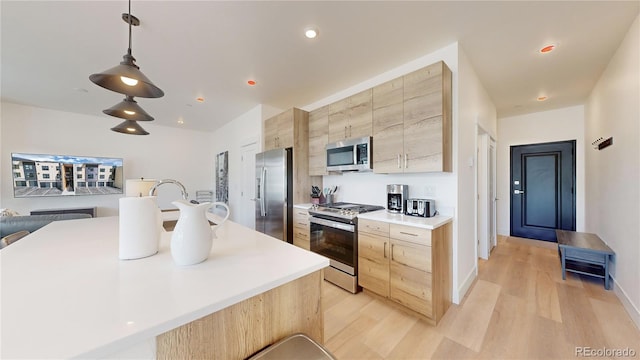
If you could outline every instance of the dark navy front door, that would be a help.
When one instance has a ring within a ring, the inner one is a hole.
[[[511,147],[511,236],[523,237],[548,241],[556,241],[555,229],[570,230],[575,231],[575,141],[564,141]]]

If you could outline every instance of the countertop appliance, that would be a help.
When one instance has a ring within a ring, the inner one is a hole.
[[[392,184],[387,185],[387,211],[391,213],[399,213],[401,214],[405,212],[405,202],[408,196],[408,185]]]
[[[406,203],[406,207],[405,214],[407,215],[425,217],[432,217],[436,215],[435,200],[427,199],[417,199],[407,199]]]
[[[292,244],[293,238],[293,219],[292,168],[292,148],[286,149],[276,149],[256,154],[256,172],[255,227],[256,231],[261,232]]]
[[[357,223],[357,215],[366,212],[385,209],[381,206],[337,202],[329,205],[315,205],[309,209],[310,219],[310,247],[311,251],[322,255],[330,259],[330,267],[324,269],[324,278],[348,291],[355,293],[361,290],[357,282],[358,260]]]
[[[372,137],[359,138],[349,139],[329,144],[326,145],[327,171],[335,172],[352,171],[372,171]]]

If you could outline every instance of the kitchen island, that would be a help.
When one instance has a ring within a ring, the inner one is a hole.
[[[0,358],[109,358],[130,356],[140,358],[243,358],[280,339],[295,332],[304,332],[319,342],[323,341],[323,323],[321,300],[321,270],[329,264],[327,259],[229,221],[219,226],[210,256],[204,263],[188,266],[178,266],[172,260],[169,246],[171,233],[163,232],[158,254],[143,259],[122,261],[118,259],[118,217],[103,217],[52,223],[0,251],[1,286],[0,319],[1,325]]]

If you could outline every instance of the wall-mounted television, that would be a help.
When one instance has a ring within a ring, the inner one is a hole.
[[[12,153],[12,178],[14,193],[14,197],[34,197],[123,194],[123,158],[118,158],[41,154]]]

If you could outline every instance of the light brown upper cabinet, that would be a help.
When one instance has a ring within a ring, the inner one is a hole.
[[[328,174],[326,167],[326,146],[328,142],[328,123],[329,105],[317,109],[309,113],[309,176],[319,176]]]
[[[265,120],[264,127],[264,151],[268,150],[280,148],[294,147],[294,110],[302,111],[301,110],[292,108],[284,112]]]
[[[264,121],[263,146],[264,151],[281,148],[293,148],[293,203],[305,203],[309,202],[309,194],[311,187],[311,179],[309,175],[309,168],[308,164],[309,156],[308,152],[309,130],[309,113],[296,107],[283,112]]]
[[[328,124],[329,131],[328,140],[329,143],[335,142],[346,139],[372,136],[372,88],[364,91],[329,105]]]
[[[373,171],[379,173],[438,172],[452,172],[452,160],[451,81],[452,75],[450,69],[441,61],[373,88]]]
[[[403,107],[403,83],[404,79],[401,77],[377,86],[373,88],[373,134],[374,138],[373,151],[373,167],[375,172],[382,173],[404,172],[401,163],[400,154],[404,152],[404,130]]]

